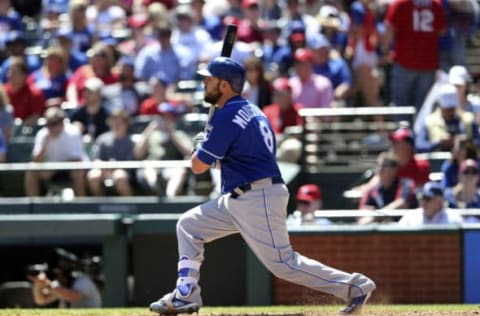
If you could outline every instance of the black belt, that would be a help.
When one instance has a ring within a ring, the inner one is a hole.
[[[241,185],[235,188],[230,192],[230,196],[235,199],[239,197],[241,195],[253,189],[258,189],[274,184],[284,184],[284,182],[282,178],[278,176],[274,177],[263,178],[255,181],[253,181],[253,182]]]

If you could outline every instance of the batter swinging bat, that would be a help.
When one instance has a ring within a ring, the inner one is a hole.
[[[228,24],[222,47],[221,54],[222,57],[230,57],[231,55],[236,36],[237,30],[237,26],[233,24]],[[207,130],[208,122],[209,122],[214,112],[215,108],[215,104],[211,104],[209,109],[208,116],[204,131],[206,134]]]

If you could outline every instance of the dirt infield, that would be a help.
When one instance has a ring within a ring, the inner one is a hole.
[[[337,305],[332,305],[324,306],[276,306],[254,307],[205,307],[197,314],[183,314],[178,316],[329,316],[338,315],[338,310],[343,306]],[[367,305],[363,310],[362,316],[428,316],[432,315],[439,316],[480,316],[480,305],[468,305],[459,304],[455,305]],[[126,308],[110,309],[106,308],[104,309],[82,309],[84,310],[67,309],[0,309],[0,316],[109,316],[158,316],[158,314],[151,312],[146,308]]]

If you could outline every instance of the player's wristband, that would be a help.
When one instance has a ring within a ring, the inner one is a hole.
[[[52,281],[50,283],[50,288],[53,289],[60,287],[60,283],[56,280]]]

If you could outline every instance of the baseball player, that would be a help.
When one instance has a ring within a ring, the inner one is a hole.
[[[375,288],[375,283],[367,277],[358,273],[351,274],[332,268],[294,252],[290,244],[286,223],[286,211],[289,193],[283,182],[275,157],[276,145],[274,133],[267,119],[258,107],[250,103],[240,95],[245,81],[245,70],[238,62],[226,57],[217,57],[210,62],[207,68],[198,72],[204,79],[205,93],[204,98],[206,102],[218,105],[208,125],[206,135],[198,135],[196,150],[191,158],[192,172],[198,174],[205,172],[214,165],[221,165],[222,192],[221,196],[191,209],[181,216],[177,224],[177,233],[179,257],[178,266],[178,279],[175,289],[150,305],[150,309],[160,314],[196,313],[202,305],[200,287],[198,283],[200,267],[204,258],[204,244],[235,233],[240,233],[244,240],[264,265],[277,277],[337,296],[347,302],[347,306],[340,310],[340,314],[351,314],[359,312]]]

